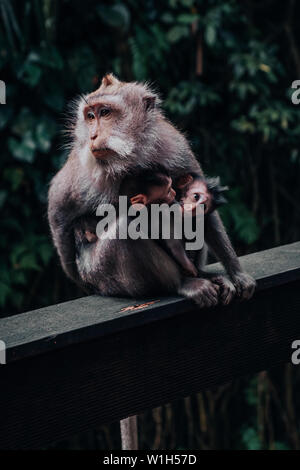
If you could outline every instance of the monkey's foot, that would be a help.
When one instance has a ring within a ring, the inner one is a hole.
[[[241,299],[245,299],[245,300],[249,299],[253,296],[255,289],[256,285],[256,281],[248,274],[243,272],[241,272],[231,276],[231,279],[235,287],[237,296]]]
[[[234,285],[233,284],[229,279],[222,275],[216,275],[210,279],[211,281],[212,282],[220,287],[220,292],[219,297],[223,305],[227,305],[232,301],[236,294],[236,290]]]
[[[178,293],[188,298],[193,300],[200,308],[217,306],[219,297],[219,286],[206,279],[200,279],[186,278],[180,288]]]

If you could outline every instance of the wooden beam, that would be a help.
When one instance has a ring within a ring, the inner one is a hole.
[[[85,430],[144,411],[202,390],[216,386],[243,375],[260,371],[290,360],[292,341],[300,338],[300,242],[241,257],[242,264],[258,281],[258,290],[251,302],[234,302],[231,306],[202,310],[196,309],[191,302],[176,297],[138,300],[104,298],[92,296],[6,318],[0,320],[0,339],[5,341],[7,346],[7,364],[0,366],[1,397],[0,404],[0,448],[37,448]],[[210,266],[210,271],[218,266]]]

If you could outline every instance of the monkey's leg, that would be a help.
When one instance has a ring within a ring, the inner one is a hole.
[[[256,284],[254,279],[249,275],[243,271],[238,258],[232,246],[219,215],[215,210],[214,212],[208,215],[206,219],[205,230],[205,238],[211,250],[222,263],[224,266],[235,288],[238,296],[244,299],[249,299],[254,293]]]
[[[170,239],[168,240],[163,240],[162,242],[165,247],[182,269],[185,275],[188,276],[197,277],[198,272],[195,266],[191,260],[187,256],[183,245],[181,240],[177,239]]]
[[[138,437],[137,420],[137,416],[131,416],[120,421],[121,441],[122,446],[122,450],[138,450]]]
[[[225,305],[229,304],[232,301],[236,294],[236,290],[233,284],[227,277],[220,273],[209,273],[204,270],[207,260],[207,246],[208,245],[204,244],[203,248],[197,252],[196,256],[195,263],[199,271],[199,276],[209,280],[213,283],[218,285],[220,288],[219,294],[219,298],[222,304]]]

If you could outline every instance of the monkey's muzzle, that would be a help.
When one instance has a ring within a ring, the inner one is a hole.
[[[108,157],[113,155],[114,153],[111,149],[107,148],[101,148],[99,149],[91,149],[93,156],[97,159],[103,159],[108,158]]]

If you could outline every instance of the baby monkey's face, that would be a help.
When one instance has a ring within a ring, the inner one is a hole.
[[[172,180],[170,177],[166,177],[167,181],[165,185],[161,186],[153,186],[150,191],[149,191],[147,204],[156,203],[165,203],[170,204],[174,202],[176,194],[175,190],[172,187]]]
[[[205,214],[209,212],[212,206],[212,197],[208,190],[206,185],[204,181],[197,179],[190,183],[187,187],[185,192],[181,198],[180,203],[183,208],[184,212],[191,212],[194,216],[196,213],[197,205],[204,204],[204,212]]]

